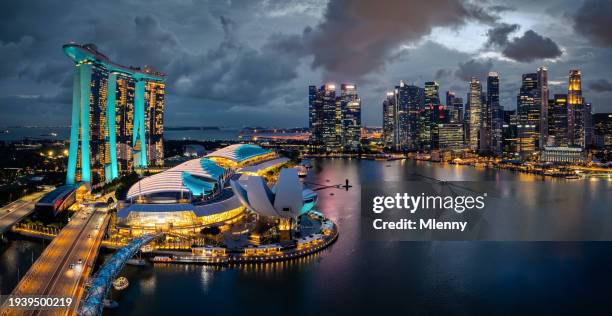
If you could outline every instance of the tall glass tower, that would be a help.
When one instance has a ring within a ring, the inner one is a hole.
[[[480,130],[481,124],[481,101],[482,86],[480,82],[476,77],[472,77],[469,85],[468,102],[468,109],[466,109],[468,120],[467,124],[468,126],[466,136],[466,141],[468,148],[474,151],[478,150],[479,139],[478,135]]]
[[[148,68],[143,69],[125,66],[112,62],[108,57],[98,51],[96,46],[92,44],[81,45],[72,43],[63,46],[64,53],[75,62],[69,154],[66,181],[69,185],[80,181],[89,182],[95,187],[115,179],[122,173],[130,172],[134,168],[146,168],[150,163],[158,165],[163,164],[163,119],[165,74],[153,71]]]
[[[584,100],[582,96],[581,83],[581,71],[576,69],[569,70],[568,97],[568,141],[570,146],[585,147],[584,108]]]

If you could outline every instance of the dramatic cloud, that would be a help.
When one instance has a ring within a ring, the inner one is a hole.
[[[521,74],[535,71],[535,65],[527,61],[533,60],[548,67],[551,80],[566,82],[568,68],[580,68],[585,76],[585,97],[601,111],[610,111],[609,93],[595,93],[604,90],[608,81],[595,80],[592,89],[588,78],[609,78],[612,47],[609,36],[611,11],[609,1],[544,1],[522,0],[517,3],[500,0],[380,0],[243,0],[221,1],[149,1],[133,0],[114,3],[107,1],[92,2],[85,6],[76,0],[23,1],[0,2],[0,126],[28,124],[69,124],[73,68],[71,61],[62,53],[61,46],[68,42],[95,43],[101,51],[119,63],[137,66],[148,65],[168,74],[166,123],[170,125],[303,126],[307,123],[307,86],[329,80],[357,82],[363,102],[363,123],[380,126],[380,101],[385,91],[402,80],[422,86],[424,82],[434,80],[441,84],[441,92],[450,88],[463,95],[471,75],[484,79],[488,71],[497,70],[502,77],[501,101],[510,108],[514,107]]]
[[[434,77],[436,80],[450,76],[452,73],[452,71],[448,69],[438,69],[436,72]]]
[[[520,37],[516,37],[507,43],[502,52],[504,56],[520,62],[531,62],[538,59],[555,58],[562,56],[562,52],[558,45],[550,38],[541,36],[532,30],[528,30]]]
[[[459,68],[455,71],[455,76],[460,79],[464,81],[469,81],[473,76],[481,80],[481,81],[488,76],[488,72],[492,70],[493,64],[492,60],[480,61],[472,59],[466,62],[457,64]]]
[[[598,79],[589,82],[588,87],[594,91],[599,92],[612,92],[612,82],[610,82],[606,79]]]
[[[518,30],[521,27],[517,24],[500,23],[487,31],[487,41],[486,46],[492,47],[496,46],[498,47],[502,47],[508,44],[508,38],[510,34]]]
[[[606,0],[586,0],[573,17],[575,30],[582,35],[592,40],[595,44],[603,46],[608,46],[612,45],[612,1]]]
[[[468,20],[473,20],[492,24],[497,18],[487,13],[484,9],[473,4],[458,0],[431,0],[426,2],[415,0],[396,0],[386,1],[383,6],[380,2],[365,0],[332,0],[327,3],[327,8],[322,22],[311,30],[306,30],[301,41],[296,38],[289,38],[288,48],[302,47],[315,57],[311,66],[316,69],[321,68],[329,79],[342,80],[353,80],[369,73],[382,70],[385,64],[396,56],[400,45],[416,42],[431,32],[434,27],[453,27],[461,25]]]

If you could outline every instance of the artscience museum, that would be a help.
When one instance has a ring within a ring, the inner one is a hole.
[[[204,227],[216,226],[220,227],[240,221],[250,211],[262,217],[279,219],[290,226],[301,215],[311,210],[316,204],[317,196],[314,191],[304,188],[298,177],[296,169],[283,167],[289,163],[289,159],[278,155],[273,151],[252,144],[235,144],[212,152],[204,157],[190,160],[156,174],[143,178],[129,188],[123,206],[118,210],[116,227],[120,235],[135,236],[150,232],[173,232],[179,234],[196,234]],[[269,186],[263,175],[274,170],[279,179]]]

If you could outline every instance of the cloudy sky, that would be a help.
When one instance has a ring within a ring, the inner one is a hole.
[[[245,0],[231,1],[161,0],[135,1],[20,0],[1,2],[0,8],[0,125],[68,125],[71,96],[71,61],[63,55],[61,45],[68,42],[95,43],[100,50],[119,63],[133,65],[149,65],[168,74],[166,110],[166,125],[271,126],[290,127],[307,125],[307,86],[312,84],[352,82],[357,84],[362,99],[363,121],[369,126],[381,124],[381,101],[386,91],[402,80],[422,86],[425,81],[435,80],[440,83],[442,96],[449,89],[465,96],[470,76],[484,77],[491,69],[500,73],[503,106],[515,109],[521,74],[535,71],[540,66],[548,66],[553,94],[566,91],[567,74],[570,68],[580,68],[583,74],[583,93],[596,112],[612,112],[612,1],[600,0],[511,1],[409,0],[269,0],[265,1]]]

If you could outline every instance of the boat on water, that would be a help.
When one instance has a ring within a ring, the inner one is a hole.
[[[116,301],[108,299],[104,299],[103,302],[103,307],[108,309],[112,309],[117,308],[119,304]]]
[[[42,134],[39,136],[47,137],[51,136],[53,137],[57,137],[58,135],[57,133],[53,132],[46,134]]]
[[[146,265],[146,261],[144,259],[140,258],[131,258],[133,259],[129,259],[127,262],[128,265],[138,266],[142,266]]]
[[[308,172],[306,167],[301,165],[299,165],[295,167],[297,169],[298,175],[300,178],[304,178],[306,177]]]
[[[129,282],[127,278],[124,277],[120,277],[116,279],[112,283],[115,290],[122,290],[126,289],[129,285]]]
[[[174,259],[170,257],[166,256],[156,256],[152,258],[151,261],[156,262],[174,262]]]

